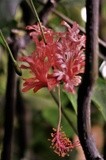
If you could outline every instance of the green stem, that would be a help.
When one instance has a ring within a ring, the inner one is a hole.
[[[43,39],[45,44],[47,44],[44,34],[41,24],[38,14],[32,0],[26,0],[27,2],[30,6],[32,10],[38,21],[41,32],[42,36]]]
[[[59,108],[59,119],[58,124],[57,131],[60,131],[61,123],[62,113],[61,108],[62,110],[61,101],[60,88],[60,86],[58,86],[58,96],[59,106],[58,110]]]
[[[72,128],[74,132],[78,135],[77,129],[76,128],[71,120],[68,116],[62,106],[61,109],[63,115],[69,124]],[[56,95],[52,92],[54,91],[50,91],[50,93],[52,97],[56,103],[59,108],[59,101],[57,97],[58,96],[54,96]]]
[[[0,37],[2,38],[3,42],[4,43],[6,48],[7,48],[9,54],[13,63],[16,73],[20,76],[22,75],[21,69],[19,67],[17,62],[14,58],[8,44],[7,41],[6,41],[4,36],[1,30],[0,31]]]

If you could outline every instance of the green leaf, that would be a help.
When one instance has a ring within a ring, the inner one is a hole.
[[[58,108],[56,107],[52,107],[48,108],[45,108],[47,109],[43,110],[42,114],[45,120],[49,123],[55,128],[57,127],[58,121]],[[62,128],[68,136],[72,136],[74,133],[72,128],[64,117],[63,115],[62,118],[62,126],[61,124]],[[76,125],[77,127],[77,122],[75,113],[71,112],[71,110],[67,109],[65,109],[65,111],[68,116],[76,129],[77,128]]]
[[[105,121],[106,121],[106,80],[104,80],[100,78],[99,78],[94,89],[92,99],[93,102],[97,108],[101,113]]]
[[[5,45],[1,37],[0,38],[0,45],[4,46],[5,48]]]
[[[44,118],[45,118],[47,122],[51,124],[52,126],[56,128],[56,127],[58,120],[58,108],[56,107],[48,107],[50,108],[45,108],[47,109],[43,110],[42,114]]]
[[[77,94],[74,94],[65,92],[69,99],[71,103],[76,114],[77,114]]]

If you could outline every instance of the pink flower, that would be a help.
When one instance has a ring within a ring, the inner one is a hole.
[[[72,149],[78,146],[79,146],[79,142],[75,142],[74,144],[69,140],[70,139],[66,137],[65,133],[61,131],[61,129],[58,131],[57,129],[53,129],[53,133],[51,133],[52,140],[51,138],[50,142],[51,140],[51,148],[53,148],[54,152],[59,155],[59,156],[64,157],[69,154],[70,151],[72,151]]]
[[[83,52],[84,52],[85,42],[85,36],[83,36],[79,35],[79,31],[78,26],[75,22],[72,28],[65,22],[64,21],[64,25],[68,28],[68,31],[64,32],[61,36],[61,40],[57,42],[57,46],[56,61],[56,66],[54,70],[54,77],[56,77],[58,81],[59,81],[63,82],[64,86],[64,89],[68,91],[69,92],[75,92],[75,86],[78,86],[81,81],[81,77],[82,76],[78,75],[84,72],[85,58],[85,56]]]
[[[27,29],[31,32],[29,33],[36,45],[36,49],[30,56],[26,56],[21,58],[21,61],[28,63],[21,66],[24,69],[29,69],[32,75],[32,77],[28,79],[24,79],[25,83],[24,81],[23,87],[24,85],[23,91],[28,91],[29,89],[33,89],[34,91],[35,92],[44,87],[48,87],[49,91],[55,87],[60,84],[63,84],[65,90],[69,92],[75,92],[75,86],[78,86],[81,81],[81,77],[80,74],[84,72],[85,58],[84,52],[85,42],[85,37],[84,35],[80,35],[79,32],[78,26],[75,22],[72,28],[65,22],[61,23],[67,27],[67,31],[59,33],[47,28],[43,26],[42,27],[47,44],[45,44],[42,38],[41,33],[39,26],[39,25],[28,26]]]
[[[23,65],[22,63],[21,68],[25,69],[29,69],[32,75],[32,78],[26,79],[23,80],[25,81],[23,85],[24,86],[23,91],[25,92],[29,90],[29,89],[33,89],[34,91],[35,92],[44,87],[48,87],[49,90],[53,89],[54,87],[58,85],[58,81],[57,80],[53,75],[53,69],[52,69],[55,62],[54,61],[54,56],[56,52],[56,43],[57,39],[54,37],[56,37],[57,33],[56,33],[51,30],[46,28],[47,27],[42,26],[43,28],[44,34],[47,42],[47,46],[44,42],[42,38],[40,40],[39,37],[41,37],[41,33],[40,30],[39,25],[34,25],[32,26],[28,26],[27,29],[28,30],[30,31],[30,35],[35,43],[36,45],[36,50],[29,56],[25,56],[20,58],[20,62],[21,61],[25,63],[27,63]],[[55,38],[55,41],[54,39]]]
[[[44,87],[48,87],[48,89],[52,89],[53,88],[57,85],[57,81],[56,80],[52,75],[52,73],[49,73],[49,71],[51,67],[51,65],[49,61],[46,56],[39,55],[37,56],[34,52],[31,56],[23,57],[22,56],[21,61],[26,62],[28,65],[25,64],[20,67],[24,69],[29,69],[32,75],[32,78],[26,79],[23,80],[25,81],[23,85],[24,86],[23,91],[25,92],[29,90],[29,89],[33,89],[34,93],[35,92]]]

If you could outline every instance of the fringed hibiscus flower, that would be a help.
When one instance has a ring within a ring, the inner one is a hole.
[[[49,90],[53,89],[54,87],[58,85],[59,82],[57,80],[53,75],[53,67],[55,62],[54,60],[54,56],[56,52],[56,43],[57,39],[56,38],[54,42],[54,37],[56,37],[56,33],[51,30],[44,27],[43,26],[44,32],[44,34],[46,39],[47,44],[46,45],[42,39],[39,39],[39,35],[41,38],[41,33],[39,27],[39,25],[32,25],[34,26],[29,26],[26,28],[30,31],[30,35],[35,43],[36,43],[36,50],[29,56],[24,56],[20,58],[20,62],[21,61],[25,63],[21,65],[21,68],[25,69],[29,69],[32,75],[32,78],[26,79],[23,80],[25,81],[23,84],[23,91],[25,92],[29,90],[29,89],[33,89],[34,93],[35,92],[44,87],[48,87]]]
[[[35,92],[44,87],[48,87],[49,90],[54,88],[55,87],[60,83],[64,85],[64,89],[69,92],[75,92],[75,86],[79,86],[78,85],[81,81],[81,77],[82,76],[78,75],[84,72],[85,56],[83,52],[84,52],[85,42],[85,37],[84,35],[80,35],[79,32],[78,25],[75,23],[72,28],[65,22],[61,23],[67,27],[67,31],[61,33],[55,32],[54,31],[43,26],[42,27],[47,44],[45,44],[42,38],[39,39],[41,36],[39,25],[28,26],[26,29],[30,31],[29,35],[31,36],[33,40],[36,44],[36,49],[33,53],[32,55],[23,57],[22,56],[21,61],[25,62],[29,65],[24,64],[22,67],[24,69],[28,69],[30,70],[32,74],[32,78],[23,80],[25,81],[23,91],[28,91],[29,89],[33,89],[34,91]]]
[[[25,69],[29,69],[31,74],[31,78],[27,79],[24,79],[23,90],[23,91],[27,91],[31,89],[35,92],[44,87],[48,87],[49,90],[54,89],[57,85],[59,89],[59,84],[63,84],[64,88],[66,91],[74,93],[75,91],[75,86],[78,86],[81,81],[81,76],[80,74],[84,72],[85,58],[84,52],[85,42],[85,36],[79,34],[79,32],[78,25],[75,23],[72,28],[65,22],[64,21],[62,25],[66,25],[67,31],[61,33],[55,32],[54,31],[43,26],[42,27],[46,41],[46,44],[45,42],[41,35],[41,31],[40,30],[39,25],[28,26],[27,28],[30,32],[30,36],[31,36],[36,45],[36,50],[29,56],[25,56],[20,59],[25,64],[22,64],[21,68]],[[73,144],[61,129],[61,106],[60,93],[60,89],[59,90],[59,120],[57,129],[54,129],[54,131],[51,135],[52,139],[51,140],[51,146],[58,155],[62,157],[68,155],[69,151],[73,149],[74,147],[78,146],[78,142]]]

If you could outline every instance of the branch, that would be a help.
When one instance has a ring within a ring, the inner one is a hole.
[[[49,1],[44,5],[44,7],[40,13],[39,12],[39,17],[41,21],[43,24],[44,25],[47,23],[48,19],[48,17],[50,14],[55,8],[57,4],[60,0],[53,0],[55,1],[51,0],[47,0]],[[42,2],[41,4],[43,4]]]
[[[27,126],[26,121],[27,121],[26,118],[26,107],[22,96],[20,90],[20,79],[18,79],[17,82],[17,92],[16,107],[16,114],[18,122],[17,135],[19,135],[15,138],[17,138],[17,146],[16,146],[18,149],[18,153],[19,151],[18,155],[18,159],[20,159],[24,157],[25,153],[26,150],[28,145],[27,138],[27,129],[26,124]]]
[[[21,0],[20,6],[22,10],[23,14],[22,13],[22,18],[25,24],[26,25],[27,25],[31,24],[33,19],[33,15],[30,7],[26,1],[24,0],[22,2]]]
[[[4,116],[5,121],[4,122],[4,130],[3,147],[1,156],[1,160],[11,160],[12,141],[13,129],[14,113],[15,106],[16,100],[16,75],[14,69],[13,64],[11,60],[10,56],[8,56],[8,72],[7,70],[8,75],[7,80],[6,93],[5,97]],[[18,50],[17,46],[13,45],[15,44],[13,43],[9,45],[14,57],[15,57],[16,60],[17,57],[17,48]],[[14,41],[14,39],[12,36],[12,40]]]
[[[7,73],[8,73],[7,79],[6,92],[5,98],[4,115],[4,134],[3,143],[3,147],[1,155],[1,160],[11,160],[12,148],[13,129],[14,118],[14,114],[16,105],[16,74],[10,56],[8,58],[8,69]],[[10,39],[9,40],[9,46],[15,59],[17,59],[17,56],[19,49],[24,48],[25,43],[24,43],[22,38],[18,36],[19,31],[17,30],[12,30]]]
[[[91,134],[91,116],[90,118],[91,111],[90,107],[91,105],[91,101],[92,91],[96,80],[98,75],[98,26],[99,8],[99,0],[86,0],[87,14],[86,34],[87,39],[86,42],[86,61],[85,72],[83,78],[82,83],[79,88],[78,95],[78,128],[79,138],[85,154],[86,159],[89,160],[103,160],[103,159],[100,155],[97,149],[93,138]]]

